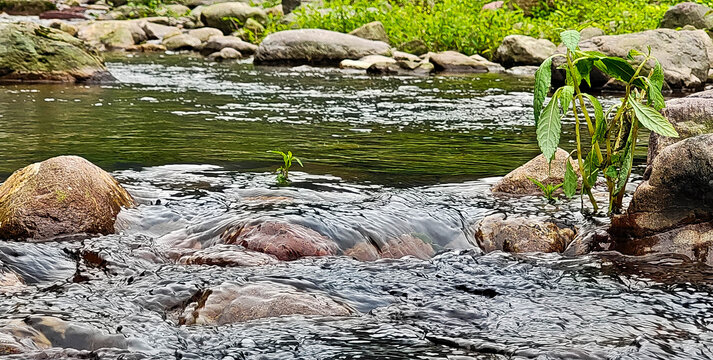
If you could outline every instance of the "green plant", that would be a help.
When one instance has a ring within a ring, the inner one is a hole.
[[[270,150],[268,152],[280,155],[283,157],[283,165],[276,169],[277,175],[276,179],[277,183],[281,185],[285,185],[290,182],[289,177],[289,171],[292,165],[292,161],[296,161],[300,166],[304,167],[300,159],[296,157],[295,158],[290,150],[286,153],[279,151]]]
[[[582,174],[582,192],[587,195],[595,210],[599,210],[598,205],[592,194],[592,188],[596,183],[600,172],[604,174],[609,194],[609,214],[621,212],[624,192],[631,172],[638,131],[641,125],[663,136],[678,137],[676,130],[659,112],[665,105],[662,93],[664,73],[660,63],[651,54],[650,47],[646,54],[634,49],[629,52],[627,59],[606,56],[598,52],[579,50],[580,33],[574,30],[566,30],[559,35],[567,50],[565,54],[556,54],[546,60],[536,72],[533,104],[538,144],[545,158],[552,160],[559,144],[562,116],[571,109],[575,122],[577,160]],[[620,102],[604,112],[601,104],[594,96],[581,92],[580,86],[583,81],[590,85],[590,73],[595,68],[625,85],[624,95]],[[562,63],[558,68],[565,72],[565,85],[556,90],[548,104],[543,107],[551,82],[552,59],[561,59]],[[581,125],[585,126],[592,141],[585,143],[580,133]],[[565,187],[576,187],[577,177],[565,177]],[[590,148],[587,154],[582,151],[586,145]],[[585,99],[590,103],[588,108]]]
[[[528,176],[528,180],[535,184],[543,193],[543,195],[548,201],[553,202],[556,200],[554,196],[554,192],[558,189],[564,185],[564,183],[555,184],[547,183],[549,184],[544,184],[536,179]]]

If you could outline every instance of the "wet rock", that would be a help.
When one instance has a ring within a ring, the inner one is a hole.
[[[260,266],[274,264],[279,261],[275,256],[259,252],[246,250],[245,248],[234,245],[219,244],[202,249],[183,255],[178,259],[178,263],[185,265],[211,265],[227,267]]]
[[[589,27],[582,29],[580,32],[580,40],[587,40],[598,36],[602,36],[606,34],[605,33],[602,29],[595,27]]]
[[[208,41],[211,37],[216,36],[223,36],[223,33],[219,29],[207,27],[202,28],[189,30],[187,34],[198,39],[202,42]]]
[[[148,39],[162,39],[169,38],[173,36],[181,35],[182,31],[178,27],[163,25],[151,22],[143,22],[141,25]]]
[[[516,76],[523,76],[534,77],[535,73],[539,67],[537,66],[515,66],[517,67],[513,67],[506,70],[505,73]]]
[[[228,34],[237,29],[239,24],[244,24],[249,17],[261,23],[265,23],[267,19],[267,15],[263,9],[251,6],[247,4],[238,2],[226,2],[207,6],[202,9],[200,16],[201,22],[206,26],[220,29],[224,34]]]
[[[231,48],[236,50],[243,54],[249,55],[255,53],[257,46],[253,44],[244,41],[237,37],[231,36],[212,36],[203,46],[202,51],[205,53],[211,53],[220,51],[226,48]]]
[[[389,239],[383,244],[375,242],[362,242],[349,249],[344,252],[345,257],[346,255],[361,261],[372,261],[383,258],[397,259],[407,256],[413,256],[420,259],[427,260],[434,256],[435,252],[431,244],[411,234],[403,234]]]
[[[186,34],[181,34],[164,39],[162,44],[169,50],[175,51],[186,50],[192,50],[200,47],[202,43],[198,39]]]
[[[80,27],[76,37],[87,42],[91,45],[101,50],[108,49],[125,49],[137,44],[141,43],[147,40],[146,34],[141,26],[141,22],[133,21],[113,21],[94,21]]]
[[[332,240],[309,228],[300,225],[274,221],[267,221],[257,224],[230,228],[221,235],[221,240],[227,244],[237,244],[250,250],[257,251],[276,256],[279,260],[290,261],[309,256],[322,256],[337,255],[338,247]]]
[[[503,193],[523,195],[541,195],[542,191],[528,179],[528,177],[536,179],[544,184],[558,184],[564,181],[566,161],[569,155],[564,149],[558,149],[550,166],[542,154],[539,155],[528,162],[509,173],[495,184],[491,190],[495,193]],[[576,173],[580,170],[577,161],[569,159]]]
[[[489,71],[487,65],[465,55],[454,51],[446,51],[439,53],[428,53],[426,56],[434,66],[435,70],[440,72],[463,73],[484,73]]]
[[[485,218],[476,226],[475,238],[480,248],[487,253],[498,250],[511,253],[550,252],[563,252],[575,237],[575,231],[567,227],[562,228],[556,224],[546,219],[538,218],[508,217],[504,214],[495,214]]]
[[[207,57],[212,60],[219,61],[239,59],[242,57],[242,54],[238,51],[232,48],[224,48],[219,51],[212,53]]]
[[[0,239],[47,239],[78,234],[113,234],[116,216],[123,207],[134,207],[135,201],[111,175],[81,157],[71,156],[61,156],[30,165],[13,173],[0,187]]]
[[[323,294],[300,290],[292,286],[266,282],[242,284],[241,285],[226,283],[212,288],[205,292],[201,298],[187,306],[180,318],[179,323],[185,325],[223,325],[244,322],[256,319],[294,315],[317,316],[348,316],[353,314],[350,308]]]
[[[382,23],[378,21],[374,21],[366,24],[348,33],[349,34],[365,39],[384,42],[388,44],[390,41],[385,29]]]
[[[67,33],[72,36],[76,36],[78,29],[76,26],[67,22],[62,21],[58,20],[55,20],[49,24],[49,27],[63,31]]]
[[[656,29],[637,33],[605,36],[598,36],[580,43],[580,49],[587,51],[598,51],[610,56],[625,58],[631,49],[646,51],[650,45],[652,53],[660,62],[664,70],[665,80],[672,89],[701,89],[707,79],[710,66],[713,59],[713,42],[703,30],[690,31],[677,31],[669,29]],[[592,75],[593,86],[597,87],[602,86],[607,87],[608,78]]]
[[[684,139],[703,134],[713,133],[713,96],[713,92],[704,92],[687,97],[670,100],[666,102],[666,108],[662,110],[662,114],[669,120],[679,134],[678,138],[665,137],[652,132],[649,139],[648,156],[647,162],[648,166],[646,173],[648,174],[655,159],[660,152],[666,147]]]
[[[62,31],[45,27],[32,23],[0,23],[0,81],[47,82],[80,82],[110,80],[114,79],[103,65],[103,59],[96,54],[88,50],[83,42]]]
[[[490,2],[483,5],[482,10],[497,10],[502,9],[504,5],[504,1],[492,1],[494,2]]]
[[[255,64],[294,65],[308,64],[313,65],[336,65],[344,59],[359,59],[369,55],[386,55],[391,51],[388,44],[381,42],[363,39],[355,36],[336,32],[318,29],[303,29],[282,31],[268,35],[259,46],[255,55]]]
[[[0,2],[0,13],[4,12],[11,15],[37,15],[46,11],[55,10],[56,8],[55,4],[51,1],[47,0],[4,0]]]
[[[397,47],[399,51],[401,51],[419,56],[428,53],[428,48],[424,41],[420,40],[410,40],[412,41],[405,42],[401,44]]]
[[[429,62],[419,62],[404,60],[393,63],[377,63],[372,65],[367,69],[367,73],[371,74],[388,75],[406,75],[425,76],[431,74],[434,70],[434,66]]]
[[[653,162],[649,178],[638,186],[625,214],[614,217],[609,232],[614,240],[612,249],[630,255],[643,255],[653,253],[672,253],[683,254],[693,260],[701,261],[713,265],[713,203],[713,169],[710,165],[713,161],[713,133],[689,138],[669,146],[662,150]]]
[[[523,35],[509,35],[504,38],[502,43],[496,51],[494,60],[507,67],[522,65],[540,65],[546,59],[555,53],[557,47],[553,43],[545,39],[537,39]]]
[[[683,2],[670,7],[665,13],[661,21],[660,27],[674,29],[681,28],[687,25],[691,25],[697,29],[701,29],[705,30],[713,28],[713,15],[710,7],[692,2]]]

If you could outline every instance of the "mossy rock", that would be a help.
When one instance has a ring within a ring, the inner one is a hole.
[[[109,174],[81,157],[73,156],[60,156],[27,166],[13,173],[0,187],[0,239],[29,239],[42,240],[75,235],[92,234],[107,234],[114,233],[114,224],[117,215],[122,208],[135,206],[135,201],[127,191]]]
[[[57,9],[54,3],[48,0],[0,0],[0,13],[5,12],[12,15],[38,15],[43,12]]]
[[[22,23],[0,23],[0,81],[69,82],[100,81],[113,79],[104,66],[102,58],[97,54],[89,50],[83,42],[62,31],[45,27],[33,23],[26,22]]]

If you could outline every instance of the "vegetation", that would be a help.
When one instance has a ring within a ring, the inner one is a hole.
[[[555,191],[564,185],[564,183],[555,184],[547,183],[549,184],[544,184],[532,177],[527,178],[538,187],[543,193],[543,195],[548,201],[553,202],[556,200],[554,196]]]
[[[280,155],[283,157],[283,165],[276,170],[277,174],[276,180],[279,185],[284,185],[289,184],[289,171],[292,165],[292,161],[296,161],[300,166],[304,167],[300,159],[296,157],[294,157],[291,151],[284,153],[284,152],[272,150],[268,152]]]
[[[559,143],[561,131],[561,117],[571,109],[575,120],[576,149],[577,159],[582,176],[582,192],[587,195],[596,212],[599,207],[590,190],[596,184],[600,171],[605,176],[609,195],[609,214],[620,212],[627,182],[631,172],[638,131],[641,125],[663,136],[678,137],[676,130],[659,112],[665,105],[661,91],[664,83],[664,74],[660,63],[648,53],[644,54],[635,50],[630,51],[627,59],[606,56],[602,53],[579,50],[580,33],[575,30],[561,32],[560,38],[567,49],[566,54],[553,55],[542,64],[536,73],[534,99],[535,122],[538,142],[544,156],[551,161],[554,157]],[[590,73],[595,68],[626,85],[622,101],[604,112],[602,106],[595,97],[580,91],[582,80],[590,86]],[[551,72],[553,59],[562,63],[558,68],[566,72],[566,84],[556,90],[548,104],[543,107],[551,82]],[[592,140],[584,143],[580,135],[582,119]],[[565,188],[576,188],[577,177],[565,176]],[[568,160],[566,173],[573,173]],[[582,151],[585,146],[590,148],[587,154]],[[584,99],[590,104],[588,108]],[[629,61],[637,65],[632,66]]]
[[[544,4],[534,10],[531,18],[513,5],[505,4],[511,9],[482,10],[483,5],[491,1],[485,0],[325,0],[321,11],[302,8],[295,11],[295,24],[274,23],[267,27],[266,33],[287,29],[291,26],[302,28],[319,28],[342,32],[348,32],[366,23],[379,20],[383,23],[392,42],[397,45],[415,39],[423,40],[432,51],[456,50],[469,55],[477,53],[490,58],[505,36],[512,34],[521,34],[537,37],[544,37],[556,42],[561,28],[580,29],[591,26],[600,28],[608,34],[617,34],[641,31],[658,27],[661,18],[669,6],[680,1],[670,0],[653,1],[647,0],[604,0],[600,1],[550,0],[551,6]]]

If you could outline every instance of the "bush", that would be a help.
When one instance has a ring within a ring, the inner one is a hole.
[[[490,1],[474,0],[325,0],[323,5],[318,9],[302,8],[295,11],[295,23],[291,25],[277,24],[268,27],[266,33],[283,30],[292,26],[300,28],[318,28],[342,32],[348,32],[368,22],[379,21],[383,23],[392,42],[398,44],[419,38],[426,43],[431,51],[455,50],[470,55],[477,53],[490,58],[506,35],[520,34],[551,39],[555,44],[562,28],[582,29],[591,26],[599,27],[608,34],[621,34],[656,28],[668,7],[678,1],[616,0],[586,1],[576,0],[555,0],[534,9],[531,17],[525,16],[522,11],[510,5],[498,10],[482,10],[482,6]],[[709,5],[713,1],[705,1]]]

